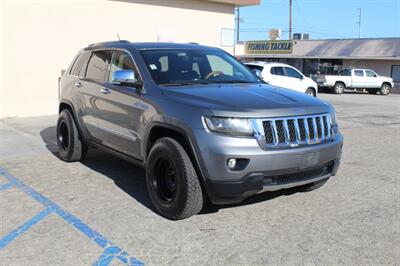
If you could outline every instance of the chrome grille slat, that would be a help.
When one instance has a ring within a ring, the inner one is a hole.
[[[266,119],[257,119],[263,128],[261,131],[261,138],[267,147],[277,148],[280,147],[290,147],[294,146],[315,144],[331,140],[331,123],[329,114],[320,114],[316,115],[311,115],[295,117],[290,117]]]

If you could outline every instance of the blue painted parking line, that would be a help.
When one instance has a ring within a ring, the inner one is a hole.
[[[2,191],[12,187],[14,185],[11,183],[7,183],[0,186],[0,191]]]
[[[48,216],[52,212],[56,213],[59,216],[81,232],[99,246],[105,250],[93,265],[107,265],[115,258],[119,260],[126,265],[145,265],[141,261],[133,257],[130,257],[128,253],[124,251],[119,247],[114,244],[99,233],[95,231],[79,219],[68,212],[38,192],[26,185],[21,181],[10,174],[3,168],[0,167],[0,174],[10,181],[10,186],[14,186],[20,189],[33,198],[45,206],[45,210],[36,215],[21,226],[4,237],[0,239],[0,250],[10,243],[20,235],[29,230],[32,226]]]
[[[10,243],[16,238],[20,235],[29,230],[32,226],[40,221],[49,215],[53,210],[49,208],[46,208],[46,209],[42,211],[26,222],[17,229],[13,231],[4,237],[0,239],[0,250],[6,246]]]

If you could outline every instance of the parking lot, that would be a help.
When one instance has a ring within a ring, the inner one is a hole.
[[[298,193],[294,190],[282,191],[257,195],[238,205],[207,208],[201,214],[182,221],[168,221],[154,212],[146,191],[144,171],[127,162],[96,150],[91,151],[86,161],[82,163],[65,163],[58,158],[55,136],[56,116],[6,119],[0,120],[0,265],[111,265],[130,264],[165,265],[169,264],[180,265],[325,264],[330,265],[343,264],[376,265],[400,263],[400,142],[400,94],[386,96],[347,93],[342,95],[320,94],[321,98],[330,101],[336,108],[341,131],[345,139],[342,163],[339,173],[320,189],[306,193]]]

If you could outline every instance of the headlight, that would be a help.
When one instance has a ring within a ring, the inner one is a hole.
[[[207,126],[210,131],[217,132],[234,135],[248,136],[253,135],[253,130],[251,124],[249,120],[244,118],[238,118],[216,117],[204,117],[205,122]]]
[[[332,136],[334,137],[338,134],[339,130],[337,122],[336,112],[332,107],[332,110],[330,112],[331,126]]]

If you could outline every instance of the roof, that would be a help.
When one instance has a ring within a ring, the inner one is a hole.
[[[248,65],[265,66],[269,65],[280,66],[290,66],[287,64],[277,62],[273,62],[257,61],[253,61],[251,62],[244,62],[244,64]]]
[[[203,49],[201,50],[208,49],[215,49],[217,48],[206,46],[201,45],[194,43],[174,43],[152,42],[130,42],[126,40],[121,40],[117,41],[110,41],[91,44],[83,50],[92,50],[100,48],[108,48],[119,47],[119,48],[128,46],[133,47],[140,50],[153,49]]]
[[[237,6],[243,6],[258,5],[260,4],[260,0],[207,0],[205,1],[214,2],[223,3],[236,5]]]
[[[344,59],[369,59],[400,60],[400,38],[378,38],[374,39],[338,39],[316,40],[294,40],[293,52],[290,54],[268,54],[267,57],[292,58],[327,58]],[[248,54],[243,57],[266,57],[265,54],[252,55]]]

